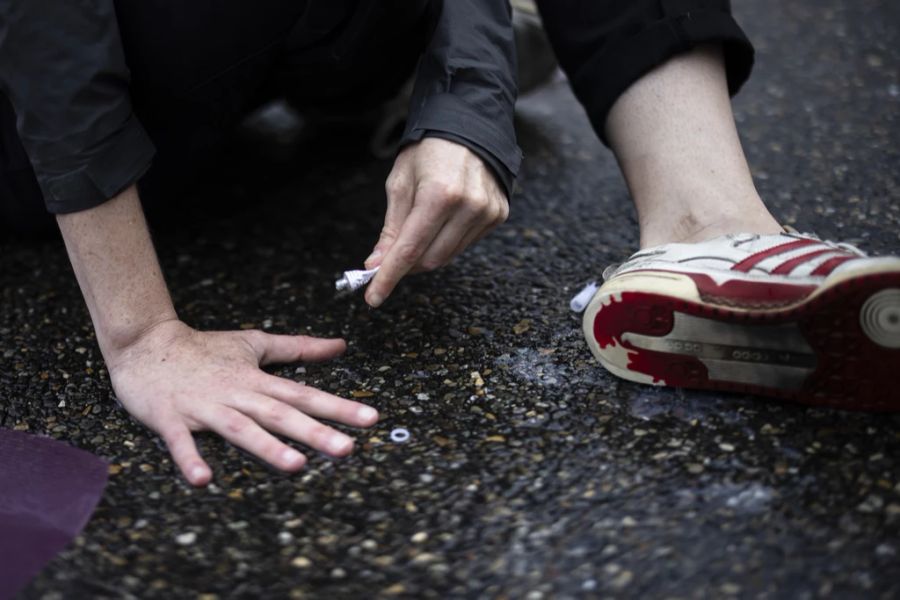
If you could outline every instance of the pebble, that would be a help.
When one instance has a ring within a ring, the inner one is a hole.
[[[197,539],[197,534],[194,532],[188,532],[180,534],[176,537],[176,541],[179,545],[186,546],[191,545],[195,543]]]

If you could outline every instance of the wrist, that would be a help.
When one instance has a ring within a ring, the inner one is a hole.
[[[124,318],[117,322],[95,323],[95,330],[102,355],[108,364],[114,363],[120,356],[142,339],[154,332],[173,324],[181,323],[174,309],[170,308],[155,313],[143,314],[139,317],[131,318]]]

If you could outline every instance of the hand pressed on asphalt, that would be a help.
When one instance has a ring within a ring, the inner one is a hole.
[[[508,201],[490,169],[480,158],[465,146],[437,138],[427,138],[405,148],[398,156],[386,183],[387,210],[380,238],[365,264],[367,269],[382,266],[366,291],[366,300],[371,307],[379,307],[391,293],[401,278],[410,272],[433,270],[445,265],[469,246],[506,220],[509,213]]]
[[[192,485],[205,486],[212,477],[211,469],[199,454],[192,436],[193,431],[210,430],[283,471],[293,472],[305,466],[306,457],[278,439],[272,433],[289,438],[332,456],[346,456],[353,449],[353,439],[315,419],[320,418],[358,427],[369,427],[378,421],[376,409],[262,371],[259,365],[332,359],[343,353],[347,347],[343,339],[323,339],[304,336],[273,335],[258,331],[199,332],[176,320],[161,322],[107,361],[113,386],[120,401],[131,414],[161,436],[182,473]]]

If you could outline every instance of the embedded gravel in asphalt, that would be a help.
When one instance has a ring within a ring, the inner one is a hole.
[[[334,299],[334,278],[342,269],[359,268],[379,230],[387,164],[308,144],[262,164],[248,158],[226,186],[228,198],[253,204],[213,220],[158,227],[156,241],[181,316],[200,328],[260,327],[268,331],[346,336],[351,349],[334,363],[279,368],[277,373],[341,395],[362,397],[380,410],[384,420],[369,432],[357,432],[357,451],[340,462],[313,455],[307,469],[294,477],[277,474],[210,434],[198,438],[217,476],[209,490],[192,490],[180,480],[159,441],[117,407],[61,242],[0,242],[0,425],[53,436],[110,460],[111,482],[87,530],[24,591],[22,598],[492,597],[507,598],[656,597],[897,598],[900,592],[900,417],[805,408],[751,397],[651,388],[617,380],[593,362],[567,301],[581,285],[636,248],[635,216],[612,156],[596,141],[565,83],[559,81],[522,100],[518,122],[527,159],[509,223],[445,270],[408,279],[383,309],[369,311],[359,295]],[[875,253],[900,252],[900,10],[895,2],[756,0],[735,7],[759,52],[755,74],[736,101],[736,112],[758,186],[778,217],[801,230],[854,242]],[[398,427],[411,434],[404,444],[390,438]]]

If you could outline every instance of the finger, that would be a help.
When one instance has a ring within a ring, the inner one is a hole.
[[[339,356],[345,352],[347,346],[345,341],[340,338],[319,338],[301,335],[277,335],[257,331],[248,333],[251,337],[251,343],[256,350],[261,365],[277,363],[312,362],[327,360]]]
[[[482,229],[473,228],[466,234],[453,251],[451,255],[451,260],[464,252],[467,248],[481,240],[493,231],[496,227],[496,225],[490,225]]]
[[[384,222],[379,239],[371,253],[364,263],[365,269],[371,269],[381,264],[383,259],[395,242],[412,208],[414,193],[412,176],[409,168],[397,166],[388,178],[385,187],[387,199],[387,206]]]
[[[430,206],[422,205],[414,208],[405,222],[398,238],[385,257],[380,269],[367,288],[365,299],[374,309],[381,305],[394,289],[401,278],[407,274],[419,261],[422,255],[445,223],[446,219],[440,210]]]
[[[306,457],[296,450],[285,444],[266,431],[252,419],[248,416],[236,410],[222,406],[218,406],[215,412],[208,416],[206,420],[206,426],[220,435],[232,444],[249,452],[282,471],[292,472],[301,469],[306,463]]]
[[[459,213],[445,224],[423,255],[419,263],[423,270],[430,271],[438,268],[446,264],[452,259],[463,240],[470,239],[485,229],[486,223],[481,212],[476,210],[469,210]]]
[[[245,393],[234,399],[232,406],[239,411],[270,431],[288,437],[332,456],[344,456],[352,451],[354,439],[309,417],[290,405],[265,395],[253,393]]]
[[[326,419],[356,427],[369,427],[377,423],[379,415],[376,409],[361,403],[344,399],[320,390],[290,380],[265,373],[261,373],[258,391],[290,405],[295,408],[312,417]]]
[[[167,446],[174,461],[184,476],[190,484],[198,487],[207,485],[211,479],[212,473],[210,468],[199,454],[191,432],[185,424],[174,421],[160,428],[160,434]]]
[[[483,229],[472,228],[460,242],[456,249],[452,252],[451,259],[454,258],[463,252],[470,246],[479,241],[491,233],[506,221],[509,215],[508,203],[505,198],[501,200],[497,217]]]

